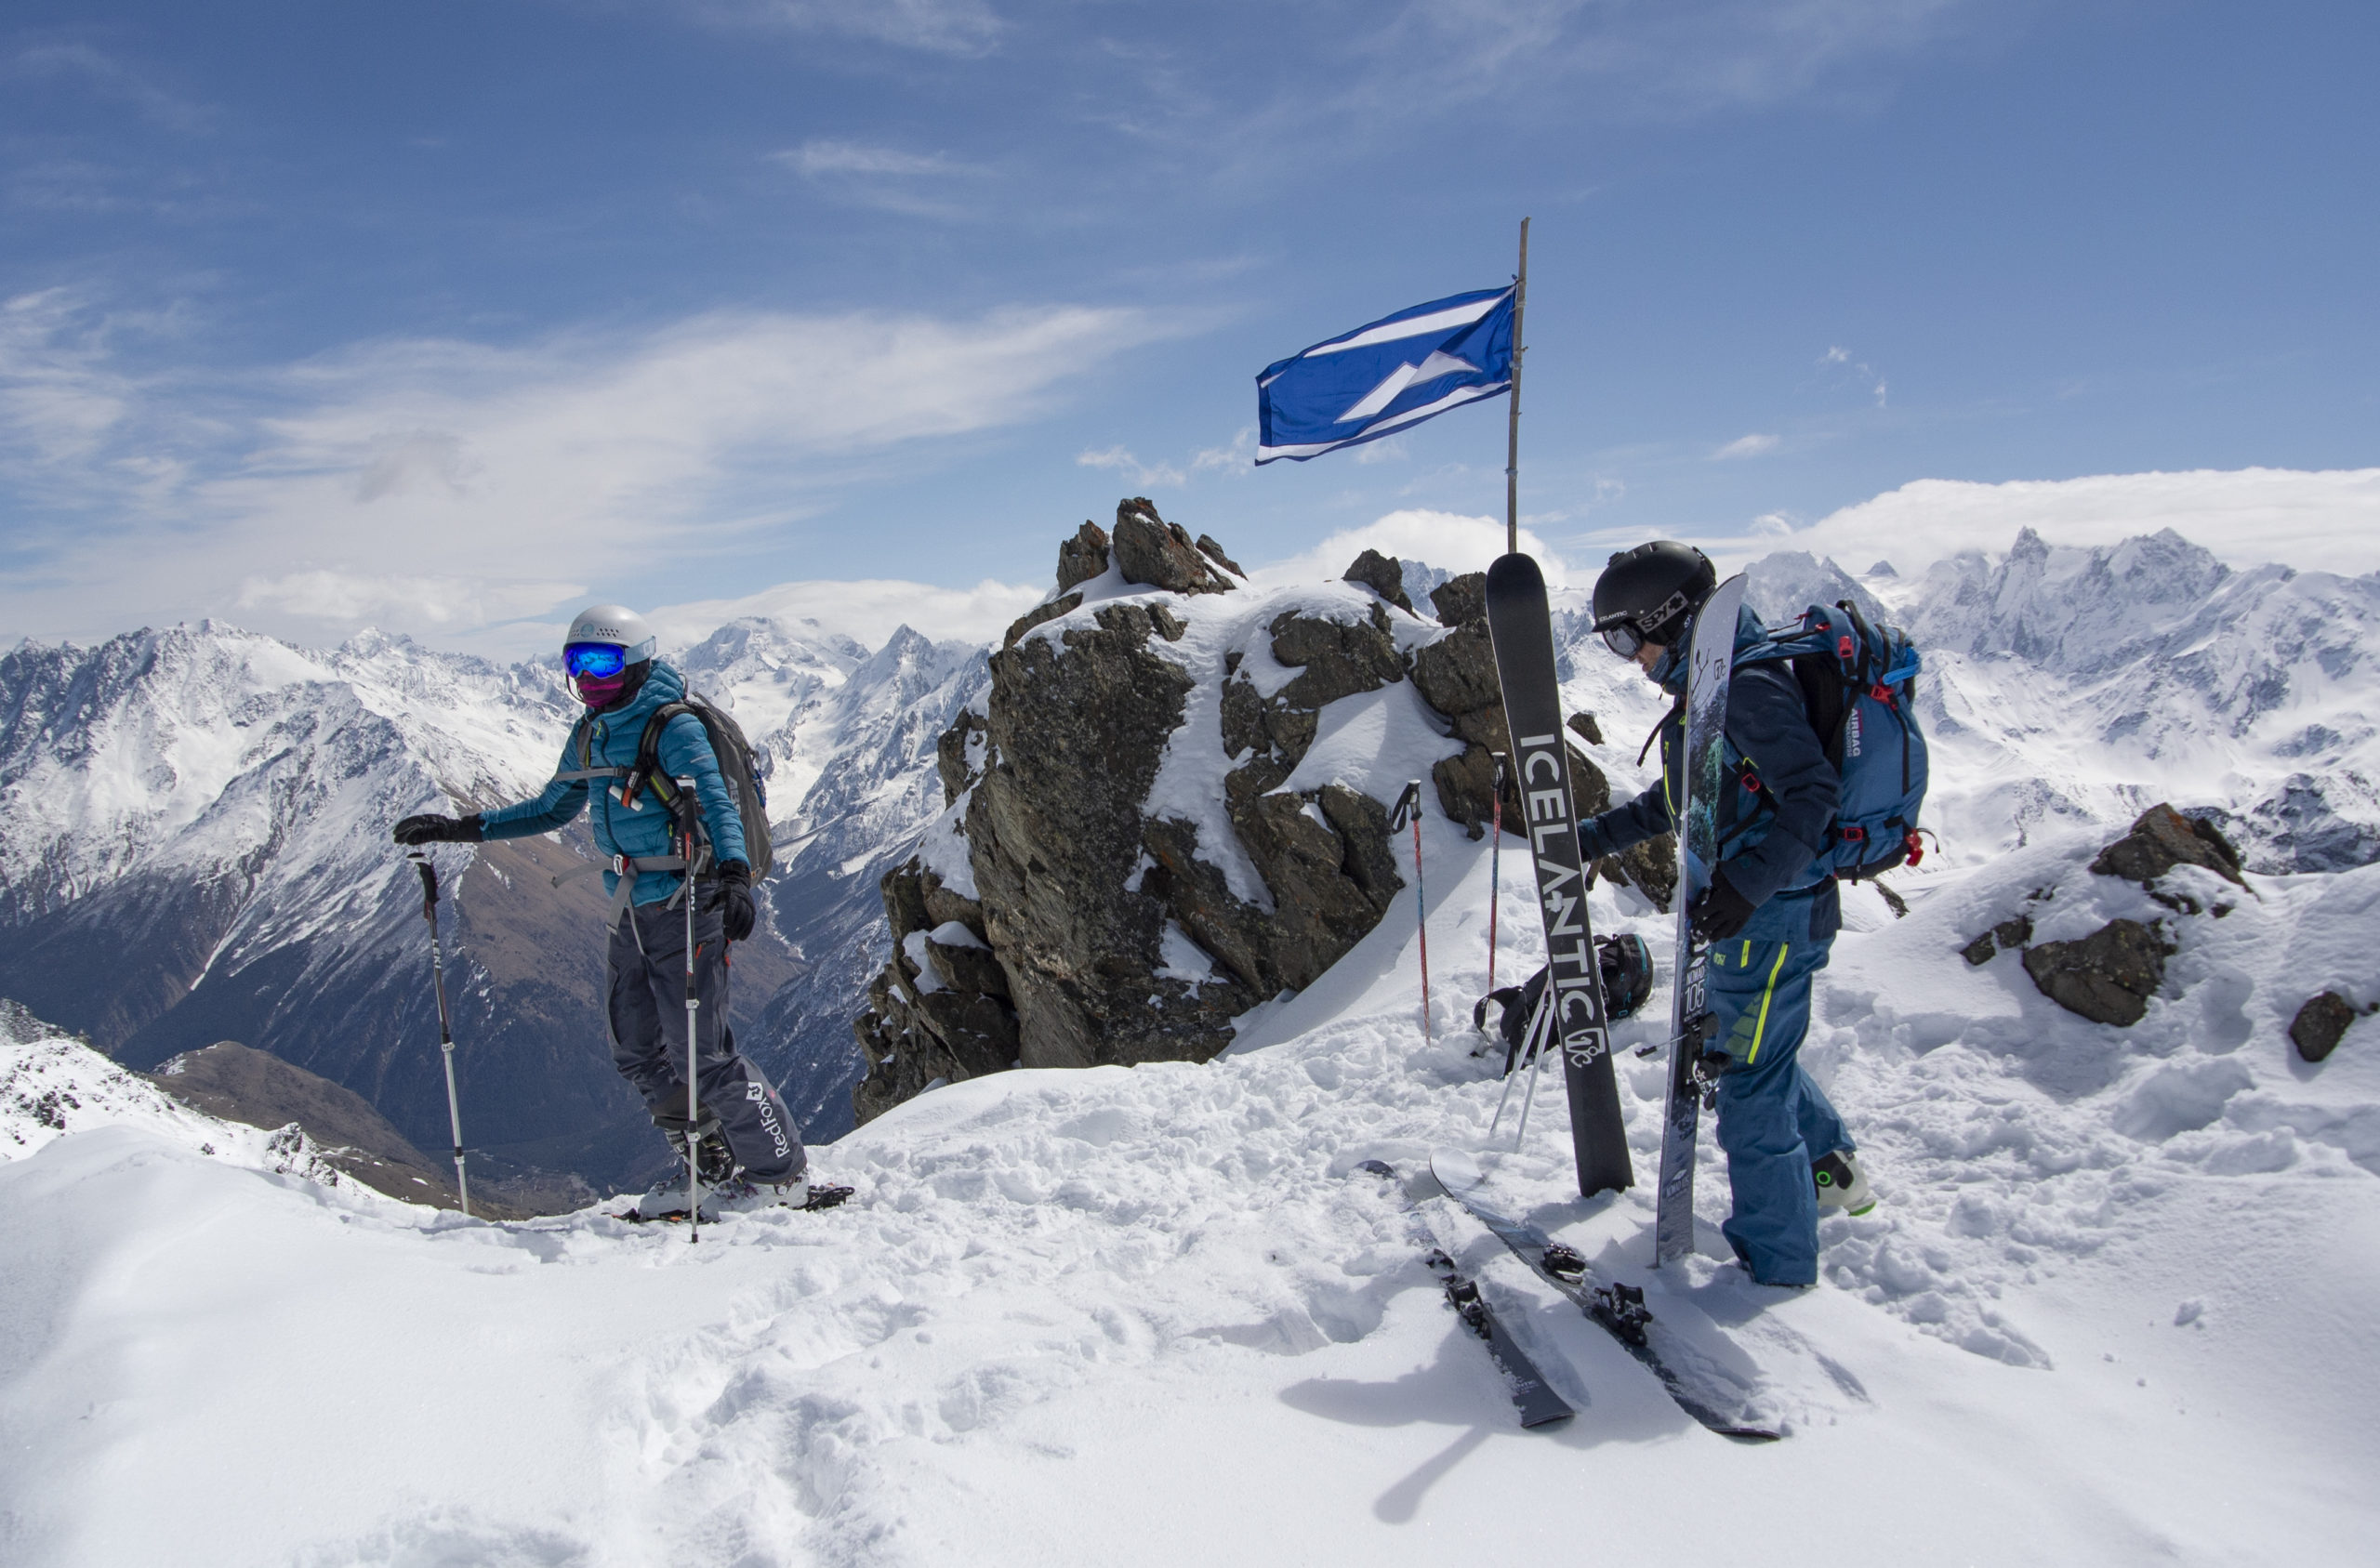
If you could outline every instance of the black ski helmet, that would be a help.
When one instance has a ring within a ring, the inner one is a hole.
[[[1686,636],[1692,615],[1717,585],[1715,567],[1698,548],[1676,541],[1657,540],[1611,556],[1593,592],[1594,627],[1618,654],[1631,658],[1644,643],[1674,646]]]

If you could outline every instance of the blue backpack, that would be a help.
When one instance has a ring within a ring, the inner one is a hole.
[[[1811,605],[1797,622],[1767,629],[1763,640],[1736,652],[1735,667],[1764,662],[1787,662],[1802,691],[1810,722],[1840,776],[1840,799],[1832,837],[1810,869],[1855,881],[1923,858],[1918,815],[1928,783],[1928,750],[1912,705],[1921,658],[1905,633],[1890,626],[1870,624],[1845,600],[1831,608]],[[1765,809],[1774,801],[1747,762],[1740,781]]]

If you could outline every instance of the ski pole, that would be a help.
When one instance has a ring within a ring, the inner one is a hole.
[[[435,870],[426,854],[417,849],[408,852],[422,880],[424,895],[423,915],[430,927],[433,963],[433,982],[439,1021],[441,1048],[450,1114],[450,1127],[461,1213],[467,1218],[470,1217],[465,1152],[459,1124],[459,1108],[448,1004],[443,980],[443,956],[436,916],[437,881]]]
[[[1508,1071],[1497,1110],[1491,1121],[1490,1137],[1494,1134],[1508,1103],[1514,1078],[1526,1074],[1534,1063],[1534,1050],[1537,1046],[1546,1020],[1548,1002],[1553,988],[1549,985],[1546,991],[1540,993],[1537,1008],[1532,1013],[1525,1029],[1520,1072],[1516,1074]]]
[[[1390,824],[1392,832],[1404,825],[1408,819],[1412,827],[1421,984],[1422,1020],[1426,1044],[1431,1038],[1431,1028],[1426,930],[1426,893],[1422,875],[1421,835],[1421,799],[1420,780],[1410,780],[1399,797]]]
[[[1494,789],[1491,809],[1490,855],[1491,863],[1490,945],[1488,972],[1488,992],[1494,993],[1498,942],[1498,914],[1500,903],[1501,841],[1501,806],[1506,780],[1507,753],[1497,752],[1492,754],[1494,765]]]
[[[1543,1074],[1544,1062],[1555,1042],[1557,1033],[1554,1028],[1554,1008],[1550,1005],[1543,1011],[1544,1027],[1538,1040],[1535,1061],[1525,1067],[1529,1073],[1529,1085],[1526,1093],[1516,1133],[1514,1152],[1518,1153],[1525,1141],[1527,1125],[1536,1088]],[[1554,1003],[1554,987],[1549,982],[1545,995],[1548,1004]]]

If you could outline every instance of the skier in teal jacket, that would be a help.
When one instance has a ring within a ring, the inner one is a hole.
[[[587,711],[572,730],[554,778],[536,798],[460,819],[423,814],[400,821],[393,835],[402,845],[521,838],[557,830],[591,807],[593,837],[609,863],[603,879],[614,908],[607,950],[606,1013],[615,1064],[643,1099],[657,1127],[681,1141],[687,1130],[685,977],[686,912],[681,900],[693,897],[698,1075],[704,1215],[779,1205],[800,1207],[808,1198],[805,1150],[781,1097],[764,1074],[735,1049],[728,1011],[727,943],[749,938],[757,917],[740,812],[700,718],[683,712],[669,718],[657,740],[658,759],[669,778],[691,778],[711,849],[712,874],[691,882],[673,853],[671,814],[645,793],[639,810],[618,802],[607,782],[635,762],[647,722],[663,707],[686,694],[682,676],[654,655],[654,639],[640,616],[619,606],[597,606],[575,617],[564,642],[565,667]],[[639,1203],[652,1216],[685,1207],[685,1179],[666,1171]]]

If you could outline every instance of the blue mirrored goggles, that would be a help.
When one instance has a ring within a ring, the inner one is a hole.
[[[563,649],[563,664],[567,675],[574,679],[583,677],[607,678],[620,674],[628,665],[627,651],[618,645],[608,643],[572,643]]]

